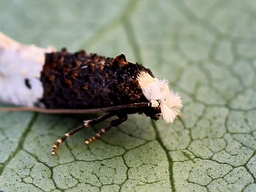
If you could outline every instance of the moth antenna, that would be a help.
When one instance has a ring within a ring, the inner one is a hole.
[[[140,103],[133,103],[129,104],[121,105],[114,106],[101,108],[89,109],[50,109],[35,107],[2,107],[1,106],[0,111],[31,111],[40,113],[63,114],[67,114],[65,113],[72,114],[83,114],[90,113],[101,112],[116,111],[121,109],[140,108],[145,107],[151,105],[149,102],[142,102]]]

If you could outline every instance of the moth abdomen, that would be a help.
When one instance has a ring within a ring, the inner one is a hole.
[[[44,91],[42,101],[47,108],[61,108],[65,107],[72,108],[79,106],[85,109],[91,107],[98,108],[124,104],[144,102],[148,101],[143,94],[136,77],[142,71],[150,71],[141,65],[127,62],[124,55],[121,55],[115,58],[108,58],[92,54],[87,55],[84,51],[72,54],[65,50],[61,52],[46,54],[46,62],[44,65],[41,75],[41,79]],[[59,102],[52,102],[52,97],[60,97]],[[69,100],[68,105],[64,100]],[[46,91],[50,89],[52,91]]]

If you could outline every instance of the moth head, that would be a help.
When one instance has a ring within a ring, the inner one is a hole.
[[[159,107],[161,112],[161,115],[164,121],[171,124],[180,113],[180,109],[182,108],[182,102],[180,96],[176,93],[172,91],[170,91],[167,80],[160,80],[156,78],[153,78],[149,73],[142,71],[138,76],[138,81],[144,95],[149,101],[150,106],[155,107]]]

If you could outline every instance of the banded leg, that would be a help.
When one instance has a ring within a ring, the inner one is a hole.
[[[101,129],[97,134],[90,138],[85,141],[86,144],[89,144],[102,136],[102,135],[113,127],[116,127],[121,124],[127,120],[127,114],[126,114],[122,116],[118,116],[118,119],[112,120],[110,124],[111,125],[109,125],[106,127]]]
[[[104,115],[90,120],[84,121],[84,125],[82,125],[68,132],[62,137],[57,140],[56,141],[54,145],[53,145],[51,150],[51,154],[54,155],[56,154],[56,151],[59,145],[63,142],[68,138],[79,131],[87,127],[94,125],[103,121],[117,114],[113,113],[108,113]]]

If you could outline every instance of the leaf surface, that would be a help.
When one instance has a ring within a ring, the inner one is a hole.
[[[66,47],[71,51],[84,50],[111,57],[124,53],[129,61],[141,63],[152,70],[155,76],[169,80],[171,88],[180,93],[184,104],[182,119],[176,121],[172,124],[167,124],[162,121],[154,122],[142,115],[131,115],[127,122],[105,134],[102,138],[87,146],[83,142],[111,121],[107,121],[90,129],[84,130],[73,136],[60,146],[55,157],[50,155],[50,149],[55,140],[71,129],[82,123],[82,119],[89,119],[96,116],[92,115],[83,116],[39,114],[27,112],[0,112],[0,191],[123,191],[255,191],[256,167],[256,121],[255,52],[256,28],[255,21],[256,3],[252,1],[206,1],[196,0],[190,1],[144,0],[104,1],[29,1],[0,1],[0,30],[12,38],[25,44],[35,44],[42,47],[52,45],[59,49]]]

